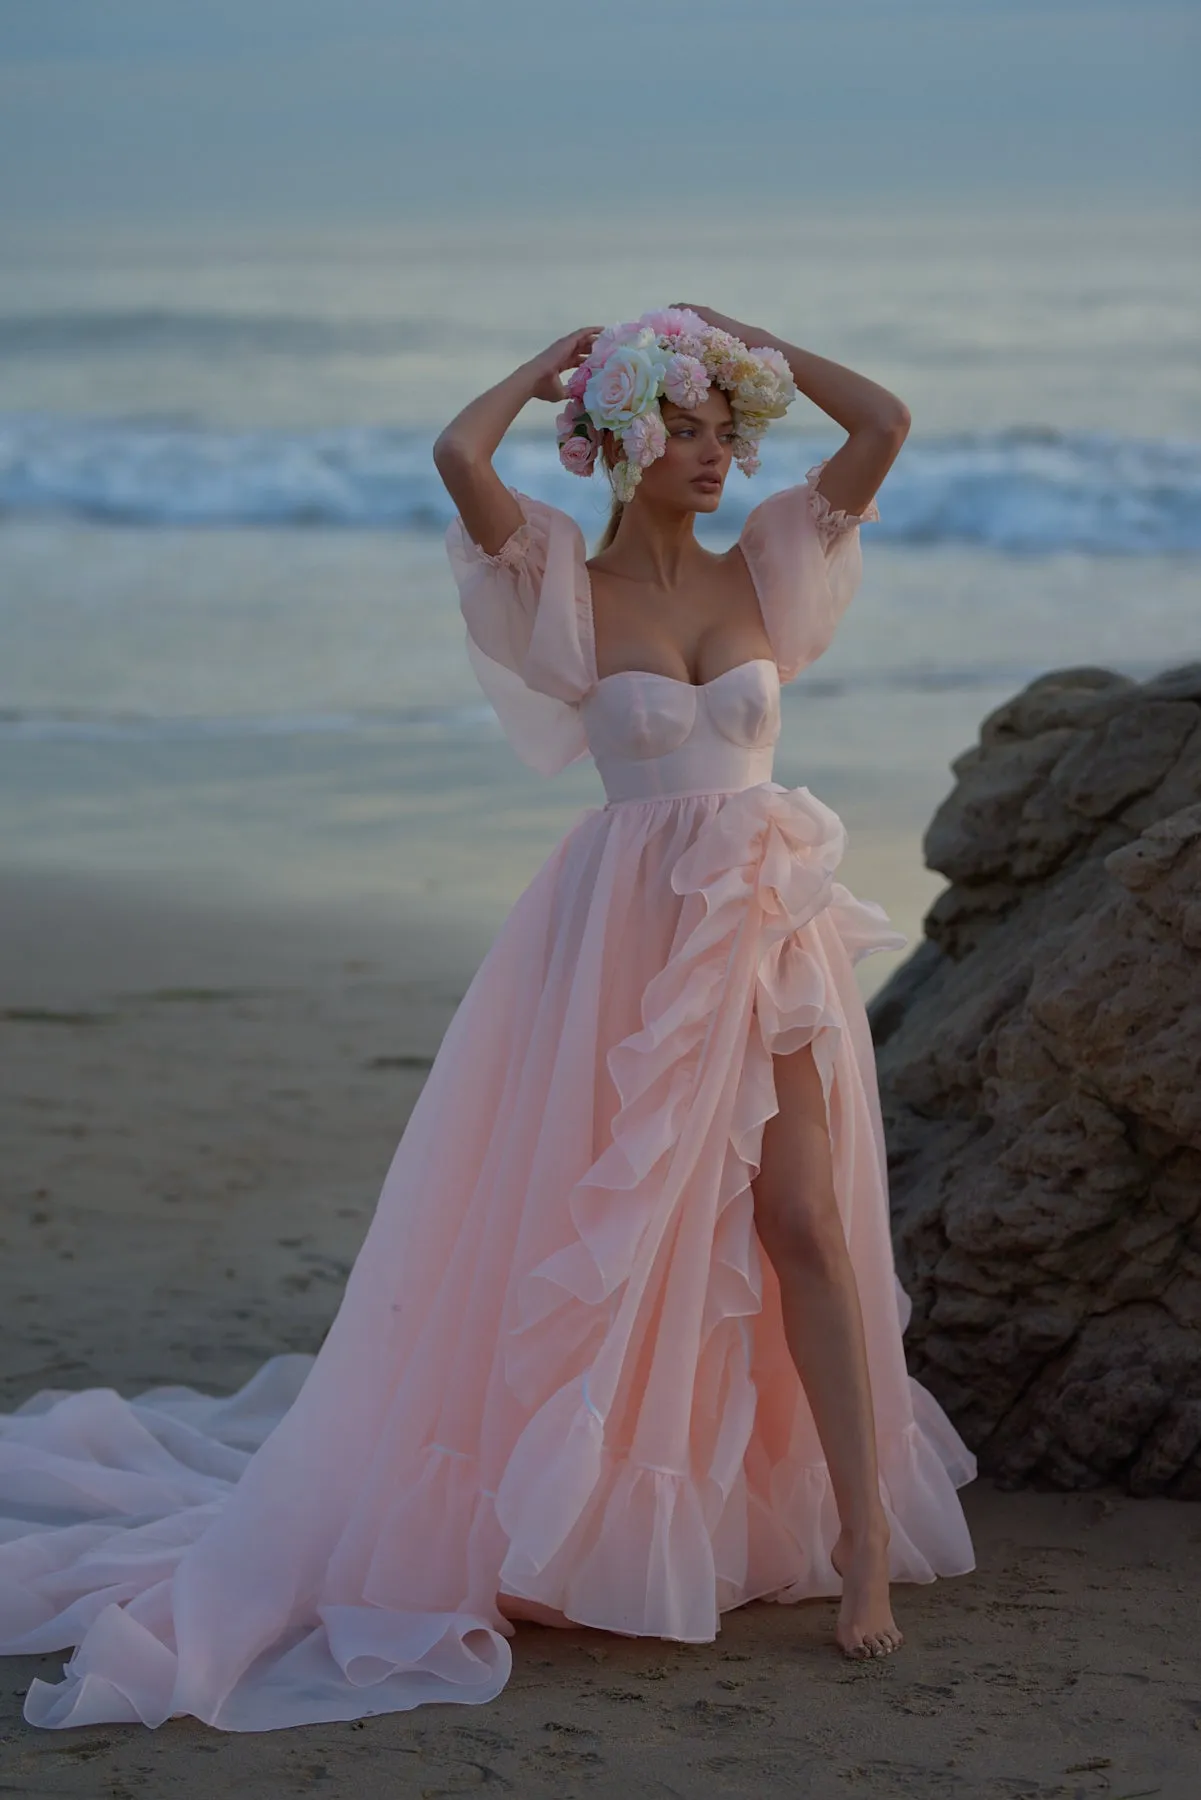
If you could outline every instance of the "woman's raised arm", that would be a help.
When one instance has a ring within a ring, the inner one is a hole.
[[[739,322],[702,305],[690,307],[711,325],[737,337],[750,348],[770,347],[783,354],[789,365],[798,389],[847,431],[848,439],[829,459],[817,485],[833,509],[860,515],[868,507],[903,445],[911,423],[909,411],[903,401],[883,387],[851,369],[795,346],[764,330]]]
[[[495,555],[523,521],[519,506],[492,466],[491,459],[511,424],[528,400],[536,398],[559,404],[567,397],[559,375],[584,361],[601,327],[587,327],[563,337],[469,403],[444,428],[433,446],[433,461],[472,539],[489,555]]]

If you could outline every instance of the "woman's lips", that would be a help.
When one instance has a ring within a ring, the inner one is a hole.
[[[699,477],[693,479],[693,484],[711,491],[716,491],[720,489],[721,485],[720,478],[712,477]]]

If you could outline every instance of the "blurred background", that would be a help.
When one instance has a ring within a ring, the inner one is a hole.
[[[269,0],[111,0],[103,7],[0,0],[0,826],[9,877],[89,883],[135,901],[333,920],[342,940],[428,915],[486,937],[580,810],[604,799],[590,763],[545,783],[515,760],[473,681],[441,536],[451,512],[430,460],[432,436],[466,400],[562,333],[679,300],[710,305],[861,370],[905,398],[915,424],[864,537],[865,583],[830,652],[787,691],[777,778],[806,785],[842,814],[852,837],[845,878],[912,936],[942,880],[922,867],[921,834],[985,713],[1043,670],[1095,663],[1139,678],[1201,654],[1201,357],[1198,350],[1198,8],[1155,0],[846,0],[837,7],[792,0],[509,1]],[[836,447],[843,434],[803,399],[770,434],[754,481],[734,472],[709,542],[730,542],[750,506]],[[497,458],[504,478],[573,512],[593,540],[603,526],[607,493],[558,469],[551,407],[531,405]],[[900,959],[878,955],[866,968],[869,989]]]

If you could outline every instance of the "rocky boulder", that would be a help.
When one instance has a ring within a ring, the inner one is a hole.
[[[925,834],[925,861],[950,881],[924,920],[925,939],[869,1005],[885,1122],[898,1271],[914,1302],[906,1340],[910,1369],[942,1402],[987,1471],[1005,1485],[1037,1483],[1077,1489],[1117,1481],[1133,1493],[1201,1499],[1201,663],[1139,683],[1098,668],[1064,669],[1041,677],[983,721],[978,744],[951,765],[958,781]]]

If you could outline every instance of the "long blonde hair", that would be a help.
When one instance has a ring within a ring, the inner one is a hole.
[[[613,493],[609,518],[593,554],[599,555],[612,544],[617,533],[626,505]],[[602,434],[602,450],[601,461],[612,491],[612,469],[620,458],[621,453],[613,433],[607,427]]]
[[[614,497],[612,501],[610,515],[603,532],[595,547],[593,554],[597,556],[611,545],[617,533],[625,509],[622,501]]]

